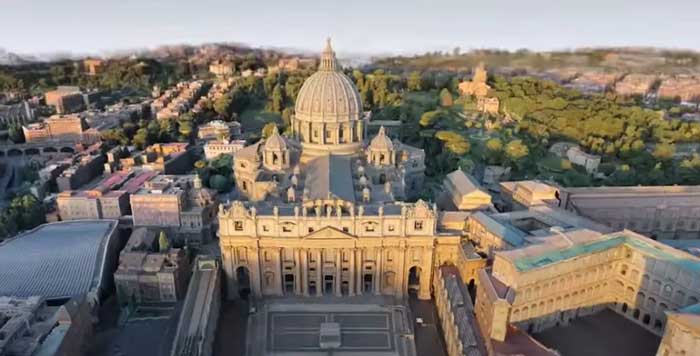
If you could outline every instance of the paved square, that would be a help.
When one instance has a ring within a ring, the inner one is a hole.
[[[532,336],[548,347],[556,349],[564,356],[586,356],[590,355],[605,356],[654,356],[660,343],[660,338],[631,321],[610,310],[604,310],[599,313],[576,319],[569,326],[551,328]]]
[[[247,355],[288,356],[304,355],[365,356],[415,356],[415,349],[413,331],[408,318],[408,308],[400,305],[313,303],[288,303],[283,300],[267,301],[252,318],[249,327],[256,331],[249,334]],[[321,326],[339,326],[340,334],[340,344],[321,342]]]

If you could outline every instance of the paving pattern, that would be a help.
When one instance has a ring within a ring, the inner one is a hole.
[[[416,356],[413,331],[407,306],[403,305],[363,303],[357,298],[346,304],[338,304],[334,301],[326,303],[316,301],[312,304],[307,300],[302,302],[278,300],[263,302],[249,324],[247,345],[248,355],[264,356],[324,356],[328,355],[339,356]],[[334,345],[324,348],[320,339],[322,325],[339,325],[340,345]]]
[[[338,350],[371,351],[390,351],[394,349],[392,338],[393,321],[391,313],[385,312],[364,313],[360,312],[354,313],[345,312],[339,313],[332,312],[322,313],[304,313],[270,312],[268,316],[268,347],[274,351],[299,351],[306,350],[319,351],[319,336],[321,323],[334,322],[339,323],[341,328],[341,346]]]

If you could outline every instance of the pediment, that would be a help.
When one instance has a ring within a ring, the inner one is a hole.
[[[303,237],[304,239],[323,240],[341,240],[356,239],[356,237],[343,231],[337,229],[333,227],[328,226],[313,232]]]

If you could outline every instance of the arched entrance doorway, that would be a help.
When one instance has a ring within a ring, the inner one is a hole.
[[[368,294],[373,292],[373,283],[374,285],[373,279],[373,275],[370,273],[365,273],[363,277],[363,292]]]
[[[250,285],[250,276],[248,268],[241,266],[236,269],[236,278],[238,290],[239,298],[247,300],[251,292]]]
[[[420,290],[420,280],[421,268],[417,266],[416,266],[409,268],[408,284],[407,288],[409,293],[414,292],[418,293]]]
[[[335,283],[334,276],[332,275],[324,275],[323,294],[326,295],[333,295],[335,288]]]

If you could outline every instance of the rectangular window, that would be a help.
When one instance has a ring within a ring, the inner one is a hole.
[[[414,229],[418,231],[421,231],[423,228],[423,222],[421,221],[418,221],[414,222]]]
[[[234,227],[235,231],[243,231],[243,222],[241,221],[235,221],[234,223]]]
[[[368,232],[374,232],[374,226],[371,224],[367,224],[369,225],[365,225],[365,231]]]
[[[282,226],[282,231],[285,232],[291,232],[291,227],[287,226]]]
[[[342,230],[347,233],[348,231],[349,233],[349,228],[347,227],[343,227]]]
[[[388,225],[388,231],[393,232],[395,229],[394,225]]]

